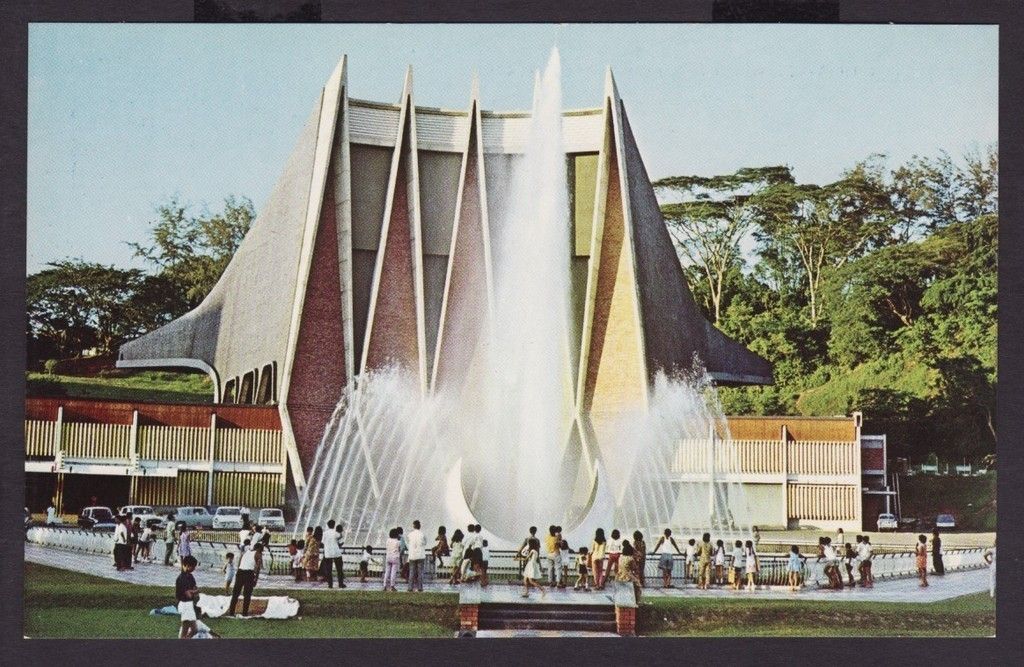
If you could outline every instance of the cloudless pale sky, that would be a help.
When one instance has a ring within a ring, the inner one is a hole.
[[[460,109],[467,105],[473,71],[478,72],[484,109],[529,109],[535,69],[543,67],[553,44],[561,50],[565,107],[599,106],[605,67],[611,65],[650,176],[728,173],[746,165],[791,164],[800,182],[826,182],[871,153],[885,153],[893,165],[914,155],[959,154],[997,141],[998,33],[996,26],[886,26],[656,24],[374,25],[31,24],[29,38],[27,269],[31,273],[68,256],[122,266],[139,266],[126,242],[144,242],[157,205],[174,194],[202,209],[218,210],[227,195],[247,195],[261,209],[324,83],[342,54],[348,54],[350,97],[397,102],[407,64],[414,68],[414,103]]]

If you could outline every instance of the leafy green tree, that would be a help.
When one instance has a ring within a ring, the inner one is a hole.
[[[157,218],[151,226],[151,244],[130,243],[135,255],[157,267],[160,274],[176,286],[185,298],[185,310],[173,314],[178,315],[198,305],[209,292],[223,272],[255,218],[255,212],[251,201],[247,198],[227,197],[222,212],[212,214],[192,215],[188,207],[175,198],[157,207]]]
[[[762,260],[781,264],[780,271],[798,267],[806,293],[811,324],[817,325],[822,313],[822,283],[830,272],[888,241],[891,237],[894,222],[889,191],[877,161],[866,161],[854,166],[839,181],[823,186],[778,182],[753,195],[750,200],[758,227],[755,232]]]
[[[661,179],[653,185],[658,191],[672,193],[684,199],[678,202],[662,205],[661,210],[677,250],[692,278],[699,277],[702,288],[699,292],[704,296],[712,319],[716,324],[720,321],[726,296],[724,292],[730,273],[742,267],[741,242],[748,234],[753,222],[747,202],[751,193],[770,184],[793,181],[788,167],[776,166],[772,167],[742,169],[732,174],[708,177],[694,176],[678,176]]]

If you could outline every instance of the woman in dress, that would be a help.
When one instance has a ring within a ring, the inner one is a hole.
[[[623,582],[631,581],[633,584],[636,601],[640,602],[640,594],[641,584],[637,572],[636,550],[629,540],[623,540],[619,560],[618,569],[616,572],[616,581]]]
[[[445,526],[438,527],[438,533],[435,539],[435,544],[431,551],[436,566],[444,567],[443,557],[450,554],[450,549]]]
[[[942,542],[937,528],[933,530],[932,545],[932,549],[933,571],[935,575],[942,576],[945,572],[944,568],[942,546]]]
[[[918,542],[915,547],[916,560],[916,564],[920,580],[920,587],[928,587],[927,576],[927,537],[922,533],[918,538]]]
[[[604,588],[605,576],[604,567],[606,540],[605,534],[602,528],[598,528],[595,533],[595,536],[590,549],[591,570],[594,574],[595,590],[601,590]]]
[[[529,597],[529,590],[532,585],[540,590],[542,599],[546,596],[546,592],[543,586],[537,583],[541,576],[541,571],[539,563],[540,555],[540,541],[536,538],[530,538],[528,542],[528,549],[523,574],[524,589],[522,595],[525,598]]]
[[[303,558],[303,565],[306,572],[307,580],[315,582],[318,580],[318,576],[320,565],[320,541],[316,538],[314,530],[310,527],[307,527],[305,539],[305,548]]]
[[[634,550],[633,561],[635,567],[635,571],[641,587],[645,587],[645,578],[646,556],[647,549],[643,534],[639,531],[633,532],[633,541],[632,545]]]

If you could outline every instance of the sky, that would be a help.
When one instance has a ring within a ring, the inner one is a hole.
[[[259,212],[324,84],[340,57],[348,53],[350,97],[397,103],[407,65],[413,65],[415,104],[460,109],[467,107],[473,73],[479,74],[482,108],[500,110],[529,109],[535,70],[543,67],[552,46],[558,45],[562,60],[564,105],[568,108],[600,105],[605,68],[611,66],[651,180],[671,175],[730,173],[744,166],[790,164],[799,182],[828,183],[857,161],[877,152],[887,155],[891,165],[944,150],[955,156],[996,142],[998,126],[998,27],[992,26],[617,24],[393,25],[35,24],[29,29],[27,272],[33,273],[65,257],[143,269],[127,243],[145,242],[158,205],[175,196],[201,210],[218,211],[228,195],[249,196]]]

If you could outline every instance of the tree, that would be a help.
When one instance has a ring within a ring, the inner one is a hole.
[[[778,182],[753,195],[750,202],[757,225],[755,235],[762,258],[799,266],[807,296],[810,322],[816,326],[822,313],[822,282],[827,273],[891,239],[893,220],[889,190],[883,181],[880,166],[874,161],[864,161],[848,171],[839,181],[823,186]]]
[[[189,207],[174,198],[157,208],[157,220],[153,222],[151,229],[152,242],[148,245],[130,243],[135,255],[156,266],[160,273],[184,295],[185,310],[173,314],[178,315],[198,305],[217,281],[255,219],[255,211],[249,198],[236,198],[232,196],[225,199],[223,212],[196,216],[189,213]]]
[[[720,322],[723,306],[723,293],[730,271],[742,265],[741,242],[750,231],[752,220],[747,202],[751,192],[766,185],[793,181],[788,167],[743,168],[733,174],[708,177],[692,176],[678,176],[661,179],[653,185],[656,189],[675,193],[684,197],[683,201],[662,205],[661,210],[677,250],[687,267],[693,267],[698,271],[706,290],[709,308],[715,323]]]

